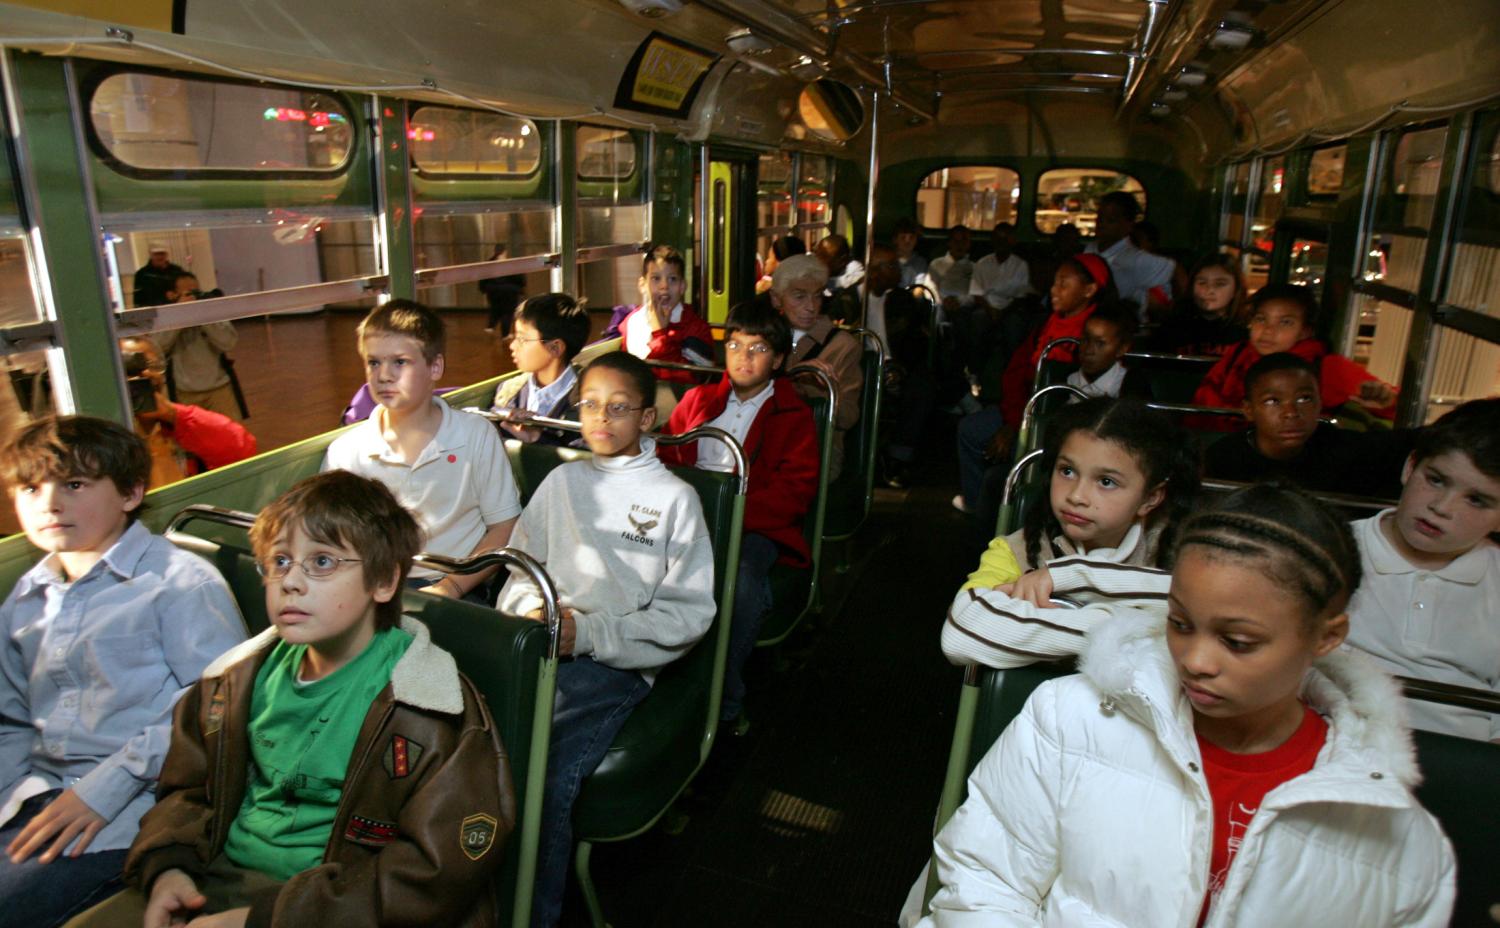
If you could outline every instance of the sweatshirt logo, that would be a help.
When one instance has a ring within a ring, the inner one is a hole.
[[[654,540],[648,537],[649,532],[659,525],[661,513],[657,510],[633,504],[627,518],[632,530],[620,533],[623,539],[654,547]]]

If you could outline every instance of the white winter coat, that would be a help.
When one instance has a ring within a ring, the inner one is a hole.
[[[1181,693],[1159,617],[1126,611],[1093,631],[1083,651],[1082,674],[1044,683],[980,763],[969,780],[969,797],[935,841],[941,886],[924,925],[1194,928],[1204,899],[1211,854],[1212,804],[1193,728],[1190,704]],[[1204,928],[1447,926],[1455,894],[1454,854],[1436,821],[1409,793],[1420,777],[1394,683],[1359,655],[1338,652],[1318,662],[1308,675],[1303,695],[1329,722],[1328,738],[1313,770],[1270,791],[1250,825]]]

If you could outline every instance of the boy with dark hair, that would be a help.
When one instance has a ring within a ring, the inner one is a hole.
[[[1365,579],[1350,605],[1350,647],[1366,652],[1391,673],[1500,693],[1500,547],[1494,538],[1500,531],[1500,397],[1466,402],[1420,432],[1401,478],[1404,485],[1398,506],[1352,524],[1360,549]],[[1481,740],[1500,741],[1500,715],[1407,699],[1412,727]]]
[[[918,252],[921,236],[921,229],[912,218],[903,216],[897,219],[892,229],[892,239],[901,267],[900,287],[909,288],[922,282],[926,278],[928,267],[927,260]]]
[[[1143,373],[1128,369],[1121,359],[1131,348],[1138,326],[1134,312],[1117,304],[1107,303],[1097,307],[1085,323],[1080,340],[1079,369],[1068,376],[1065,383],[1079,389],[1089,396],[1136,396],[1150,399],[1151,394],[1149,381]]]
[[[244,626],[226,583],[208,563],[153,534],[137,521],[151,468],[146,446],[136,434],[108,420],[74,416],[43,418],[23,428],[0,453],[0,472],[26,536],[46,556],[18,580],[0,610],[0,839],[7,853],[0,860],[0,926],[53,926],[119,888],[119,873],[141,816],[149,809],[167,745],[171,710],[181,693],[215,656],[244,639]]]
[[[322,470],[344,469],[383,482],[414,515],[424,531],[429,552],[460,558],[506,545],[521,508],[509,461],[495,428],[483,417],[457,410],[431,394],[444,370],[445,329],[442,320],[427,307],[405,300],[394,300],[374,309],[359,326],[359,349],[365,361],[368,386],[379,406],[367,420],[359,423],[329,445]],[[494,571],[466,575],[444,574],[416,567],[413,581],[434,593],[455,598],[470,596]]]
[[[544,803],[533,925],[550,926],[558,921],[572,849],[572,806],[584,779],[597,767],[634,707],[647,695],[659,669],[686,654],[709,629],[715,612],[713,550],[697,493],[656,458],[654,441],[645,434],[655,422],[655,378],[645,362],[623,351],[597,357],[582,373],[580,413],[583,436],[593,456],[556,467],[537,488],[516,529],[512,545],[540,561],[555,582],[563,607],[553,720]],[[512,571],[496,607],[513,614],[542,618],[540,592],[520,573]]]
[[[1320,422],[1321,400],[1316,368],[1304,358],[1285,352],[1262,357],[1244,376],[1247,392],[1242,408],[1252,427],[1241,433],[1221,437],[1205,453],[1205,475],[1248,483],[1276,479],[1293,482],[1309,490],[1393,499],[1399,493],[1401,465],[1412,448],[1416,433],[1410,430],[1356,432]]]
[[[576,420],[578,376],[572,362],[587,342],[590,323],[587,313],[572,297],[564,293],[551,293],[527,299],[516,315],[510,339],[510,350],[516,365],[527,376],[507,378],[497,387],[493,404],[494,412],[508,411],[512,418],[501,426],[511,435],[523,441],[557,445],[568,445],[573,437],[567,433],[525,426],[525,420],[532,416]]]
[[[742,671],[754,647],[763,617],[772,605],[770,571],[777,562],[800,568],[811,563],[802,523],[816,496],[820,458],[812,412],[789,379],[777,376],[791,347],[790,325],[773,308],[747,301],[731,310],[725,325],[726,372],[718,383],[693,388],[676,406],[664,432],[679,435],[705,425],[725,430],[741,443],[749,464],[749,481],[731,632],[720,718],[735,719],[742,712],[745,688]],[[688,445],[660,446],[658,454],[666,463],[730,472],[734,461],[721,441],[701,440]]]
[[[622,348],[638,358],[704,365],[714,364],[714,340],[711,329],[692,307],[682,302],[686,286],[686,262],[681,252],[670,245],[658,245],[645,255],[640,283],[642,303],[618,322],[618,331],[622,339]],[[661,379],[692,382],[693,378],[689,371],[665,371]]]
[[[401,619],[400,595],[410,560],[421,548],[421,529],[382,484],[344,471],[305,478],[259,514],[250,541],[264,582],[272,627],[212,662],[177,711],[158,804],[146,814],[126,865],[127,890],[73,921],[71,928],[177,924],[207,914],[215,925],[294,926],[329,924],[494,926],[500,917],[488,885],[513,820],[513,794],[500,745],[482,697],[418,621]]]

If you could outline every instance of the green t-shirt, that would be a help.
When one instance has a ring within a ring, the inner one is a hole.
[[[339,805],[352,753],[373,699],[387,686],[393,669],[413,639],[410,634],[397,628],[379,632],[359,656],[322,680],[304,683],[296,679],[307,647],[279,642],[261,667],[255,681],[248,732],[252,762],[242,805],[228,832],[225,853],[233,864],[284,880],[321,863]]]

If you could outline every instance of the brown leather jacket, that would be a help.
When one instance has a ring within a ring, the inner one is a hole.
[[[419,622],[404,618],[401,627],[415,637],[393,670],[390,683],[372,703],[357,740],[323,863],[252,900],[247,928],[334,928],[388,924],[492,928],[502,923],[491,883],[514,820],[514,793],[504,752],[482,697]],[[196,877],[222,852],[229,827],[241,807],[250,763],[247,724],[256,674],[277,640],[275,627],[220,656],[178,703],[170,748],[160,776],[157,804],[144,816],[125,866],[126,880],[146,894],[159,874],[174,867]]]
[[[832,446],[829,479],[833,480],[842,472],[844,433],[856,425],[861,415],[862,371],[863,348],[860,338],[838,329],[828,317],[820,317],[813,326],[793,347],[791,354],[785,361],[785,367],[790,368],[810,358],[815,358],[829,364],[833,370],[837,393],[835,400],[835,434]],[[798,382],[799,391],[805,396],[825,396],[822,385],[816,381]]]

